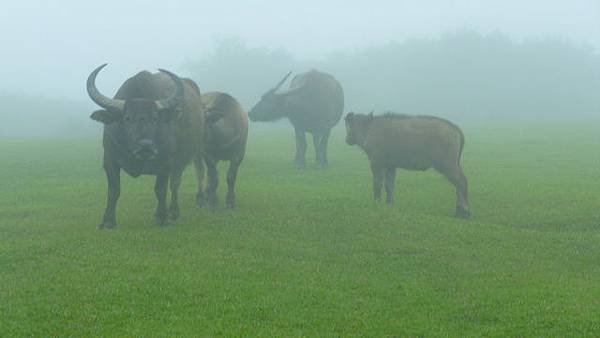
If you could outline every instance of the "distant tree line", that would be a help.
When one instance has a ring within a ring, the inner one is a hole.
[[[373,110],[380,112],[390,110],[412,114],[434,114],[462,121],[480,119],[548,118],[561,119],[600,116],[600,55],[590,47],[581,46],[567,40],[553,39],[516,41],[502,34],[483,35],[472,31],[458,31],[433,39],[419,39],[397,42],[350,51],[338,51],[318,60],[299,60],[283,49],[251,48],[241,39],[227,39],[219,41],[211,52],[187,62],[178,73],[195,79],[203,91],[221,90],[231,93],[248,109],[260,98],[261,94],[273,86],[290,70],[296,73],[315,68],[334,74],[345,88],[346,111],[367,112]],[[101,128],[88,118],[94,107],[89,101],[81,102],[63,99],[0,92],[1,113],[7,122],[0,125],[0,137],[30,135],[42,136],[99,133]]]
[[[337,52],[317,61],[298,60],[284,50],[271,50],[264,48],[250,48],[240,39],[221,40],[212,53],[187,64],[186,69],[199,84],[202,90],[225,90],[238,97],[246,108],[250,108],[265,90],[271,87],[290,70],[299,72],[314,68],[333,73],[344,86],[346,97],[346,110],[367,111],[393,110],[413,114],[435,114],[459,119],[524,118],[546,117],[563,118],[600,115],[600,56],[590,47],[581,46],[561,39],[515,41],[502,34],[483,35],[472,31],[458,31],[433,39],[396,42],[349,52]]]
[[[20,137],[25,136],[29,137],[72,136],[83,135],[99,131],[98,127],[88,118],[91,113],[89,104],[61,98],[49,98],[24,94],[4,93],[0,92],[0,106],[4,123],[0,124],[0,137]]]

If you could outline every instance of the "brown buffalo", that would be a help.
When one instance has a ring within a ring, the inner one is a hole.
[[[248,118],[246,112],[236,100],[227,93],[215,92],[210,92],[202,95],[202,100],[205,108],[206,118],[206,143],[204,160],[207,167],[208,184],[206,190],[206,195],[210,206],[214,209],[217,204],[217,191],[218,181],[217,162],[222,161],[229,161],[229,167],[227,175],[228,192],[226,198],[226,208],[235,208],[235,187],[238,169],[245,155],[248,133]],[[201,160],[195,161],[197,171],[198,181],[197,203],[201,208],[204,203],[204,194],[202,184],[204,168]]]
[[[358,145],[365,151],[369,158],[373,177],[373,194],[376,201],[381,198],[382,185],[385,177],[385,186],[388,203],[392,203],[395,183],[396,168],[424,171],[432,167],[446,177],[456,188],[457,199],[456,206],[456,216],[462,218],[468,218],[470,214],[467,197],[467,180],[460,165],[460,161],[464,144],[464,136],[460,128],[446,120],[431,116],[416,116],[393,114],[387,114],[380,116],[348,113],[345,119],[345,123],[347,132],[346,141],[349,145]]]
[[[184,168],[194,157],[197,161],[202,158],[204,135],[204,113],[199,90],[195,83],[188,79],[181,79],[174,74],[163,70],[155,74],[143,71],[126,80],[112,99],[100,93],[95,84],[96,76],[106,64],[95,69],[88,78],[87,89],[90,98],[104,109],[92,113],[91,118],[104,124],[103,144],[104,150],[103,166],[108,180],[108,191],[107,204],[102,220],[98,228],[111,228],[116,226],[116,207],[120,192],[120,173],[122,169],[131,176],[150,175],[157,176],[154,189],[158,204],[155,215],[158,225],[167,225],[169,216],[173,219],[179,216],[178,197],[178,190]],[[171,189],[171,203],[168,212],[166,199],[169,180]]]

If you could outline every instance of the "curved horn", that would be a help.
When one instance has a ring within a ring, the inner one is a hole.
[[[285,75],[283,79],[274,87],[273,91],[277,91],[283,84],[288,78],[292,73],[291,71],[286,74],[288,75]]]
[[[168,75],[174,82],[176,87],[175,92],[171,97],[161,100],[156,101],[156,104],[159,110],[167,110],[172,109],[179,105],[183,101],[184,97],[184,87],[183,82],[178,76],[171,72],[163,69],[159,69],[159,71],[164,73]]]
[[[112,99],[109,98],[100,93],[95,84],[95,81],[98,74],[107,64],[103,64],[95,69],[89,76],[87,80],[87,90],[88,94],[92,100],[101,107],[109,111],[117,112],[121,112],[124,110],[125,102],[124,100]]]

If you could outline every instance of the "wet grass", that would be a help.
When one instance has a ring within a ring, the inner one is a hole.
[[[471,221],[453,219],[454,193],[450,185],[435,173],[399,172],[394,207],[372,203],[367,159],[357,148],[344,145],[341,129],[334,135],[330,150],[330,169],[321,170],[311,163],[305,171],[296,170],[292,161],[292,130],[253,129],[247,157],[241,169],[238,188],[238,210],[213,213],[193,207],[194,181],[193,170],[187,170],[181,193],[182,217],[164,230],[153,225],[154,200],[151,177],[125,178],[118,213],[119,229],[96,231],[104,205],[105,185],[99,139],[57,140],[1,140],[0,185],[0,336],[450,336],[600,336],[600,134],[589,124],[560,125],[464,126],[467,142],[463,164],[470,183]]]

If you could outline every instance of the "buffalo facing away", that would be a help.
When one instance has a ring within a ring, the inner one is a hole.
[[[346,142],[350,145],[358,145],[365,151],[369,158],[373,177],[373,195],[375,200],[380,200],[383,182],[385,176],[385,186],[387,197],[387,203],[392,203],[395,184],[396,168],[424,171],[432,167],[446,177],[456,188],[456,216],[462,218],[469,218],[470,214],[467,197],[467,180],[460,165],[460,160],[464,144],[464,136],[461,130],[455,125],[446,120],[431,116],[416,116],[393,114],[379,116],[349,113],[345,118],[346,132]]]
[[[107,205],[99,229],[116,227],[116,207],[120,192],[120,173],[122,169],[132,177],[143,175],[156,175],[154,190],[158,203],[155,215],[157,224],[166,226],[169,217],[175,219],[179,214],[177,196],[183,170],[192,159],[201,159],[203,155],[204,127],[204,114],[199,90],[196,84],[188,79],[181,79],[174,74],[164,70],[154,74],[143,71],[126,80],[119,89],[112,100],[99,92],[94,83],[98,74],[106,64],[95,69],[88,78],[87,89],[90,98],[103,109],[93,112],[91,118],[104,124],[103,143],[104,150],[103,165],[108,181]],[[171,202],[168,212],[166,199],[169,180],[171,191]]]
[[[310,71],[296,76],[291,81],[289,89],[281,92],[277,92],[290,75],[289,73],[272,89],[266,92],[261,99],[249,112],[250,119],[254,121],[273,121],[284,117],[288,118],[295,130],[296,142],[296,163],[299,168],[305,167],[306,139],[305,132],[312,133],[317,163],[324,167],[328,165],[327,152],[328,139],[332,128],[340,121],[344,106],[344,96],[342,88],[338,81],[331,75],[315,70]]]
[[[205,162],[208,170],[208,182],[206,193],[210,206],[213,210],[217,204],[217,194],[218,178],[217,165],[218,161],[229,161],[229,168],[227,174],[227,180],[228,190],[226,198],[226,208],[235,208],[235,187],[238,169],[245,155],[248,133],[248,118],[246,112],[234,98],[226,93],[214,92],[202,94],[202,99],[205,109],[207,126],[206,127]],[[202,185],[204,173],[203,164],[199,160],[195,162],[198,179],[197,206],[203,207],[205,198]]]

